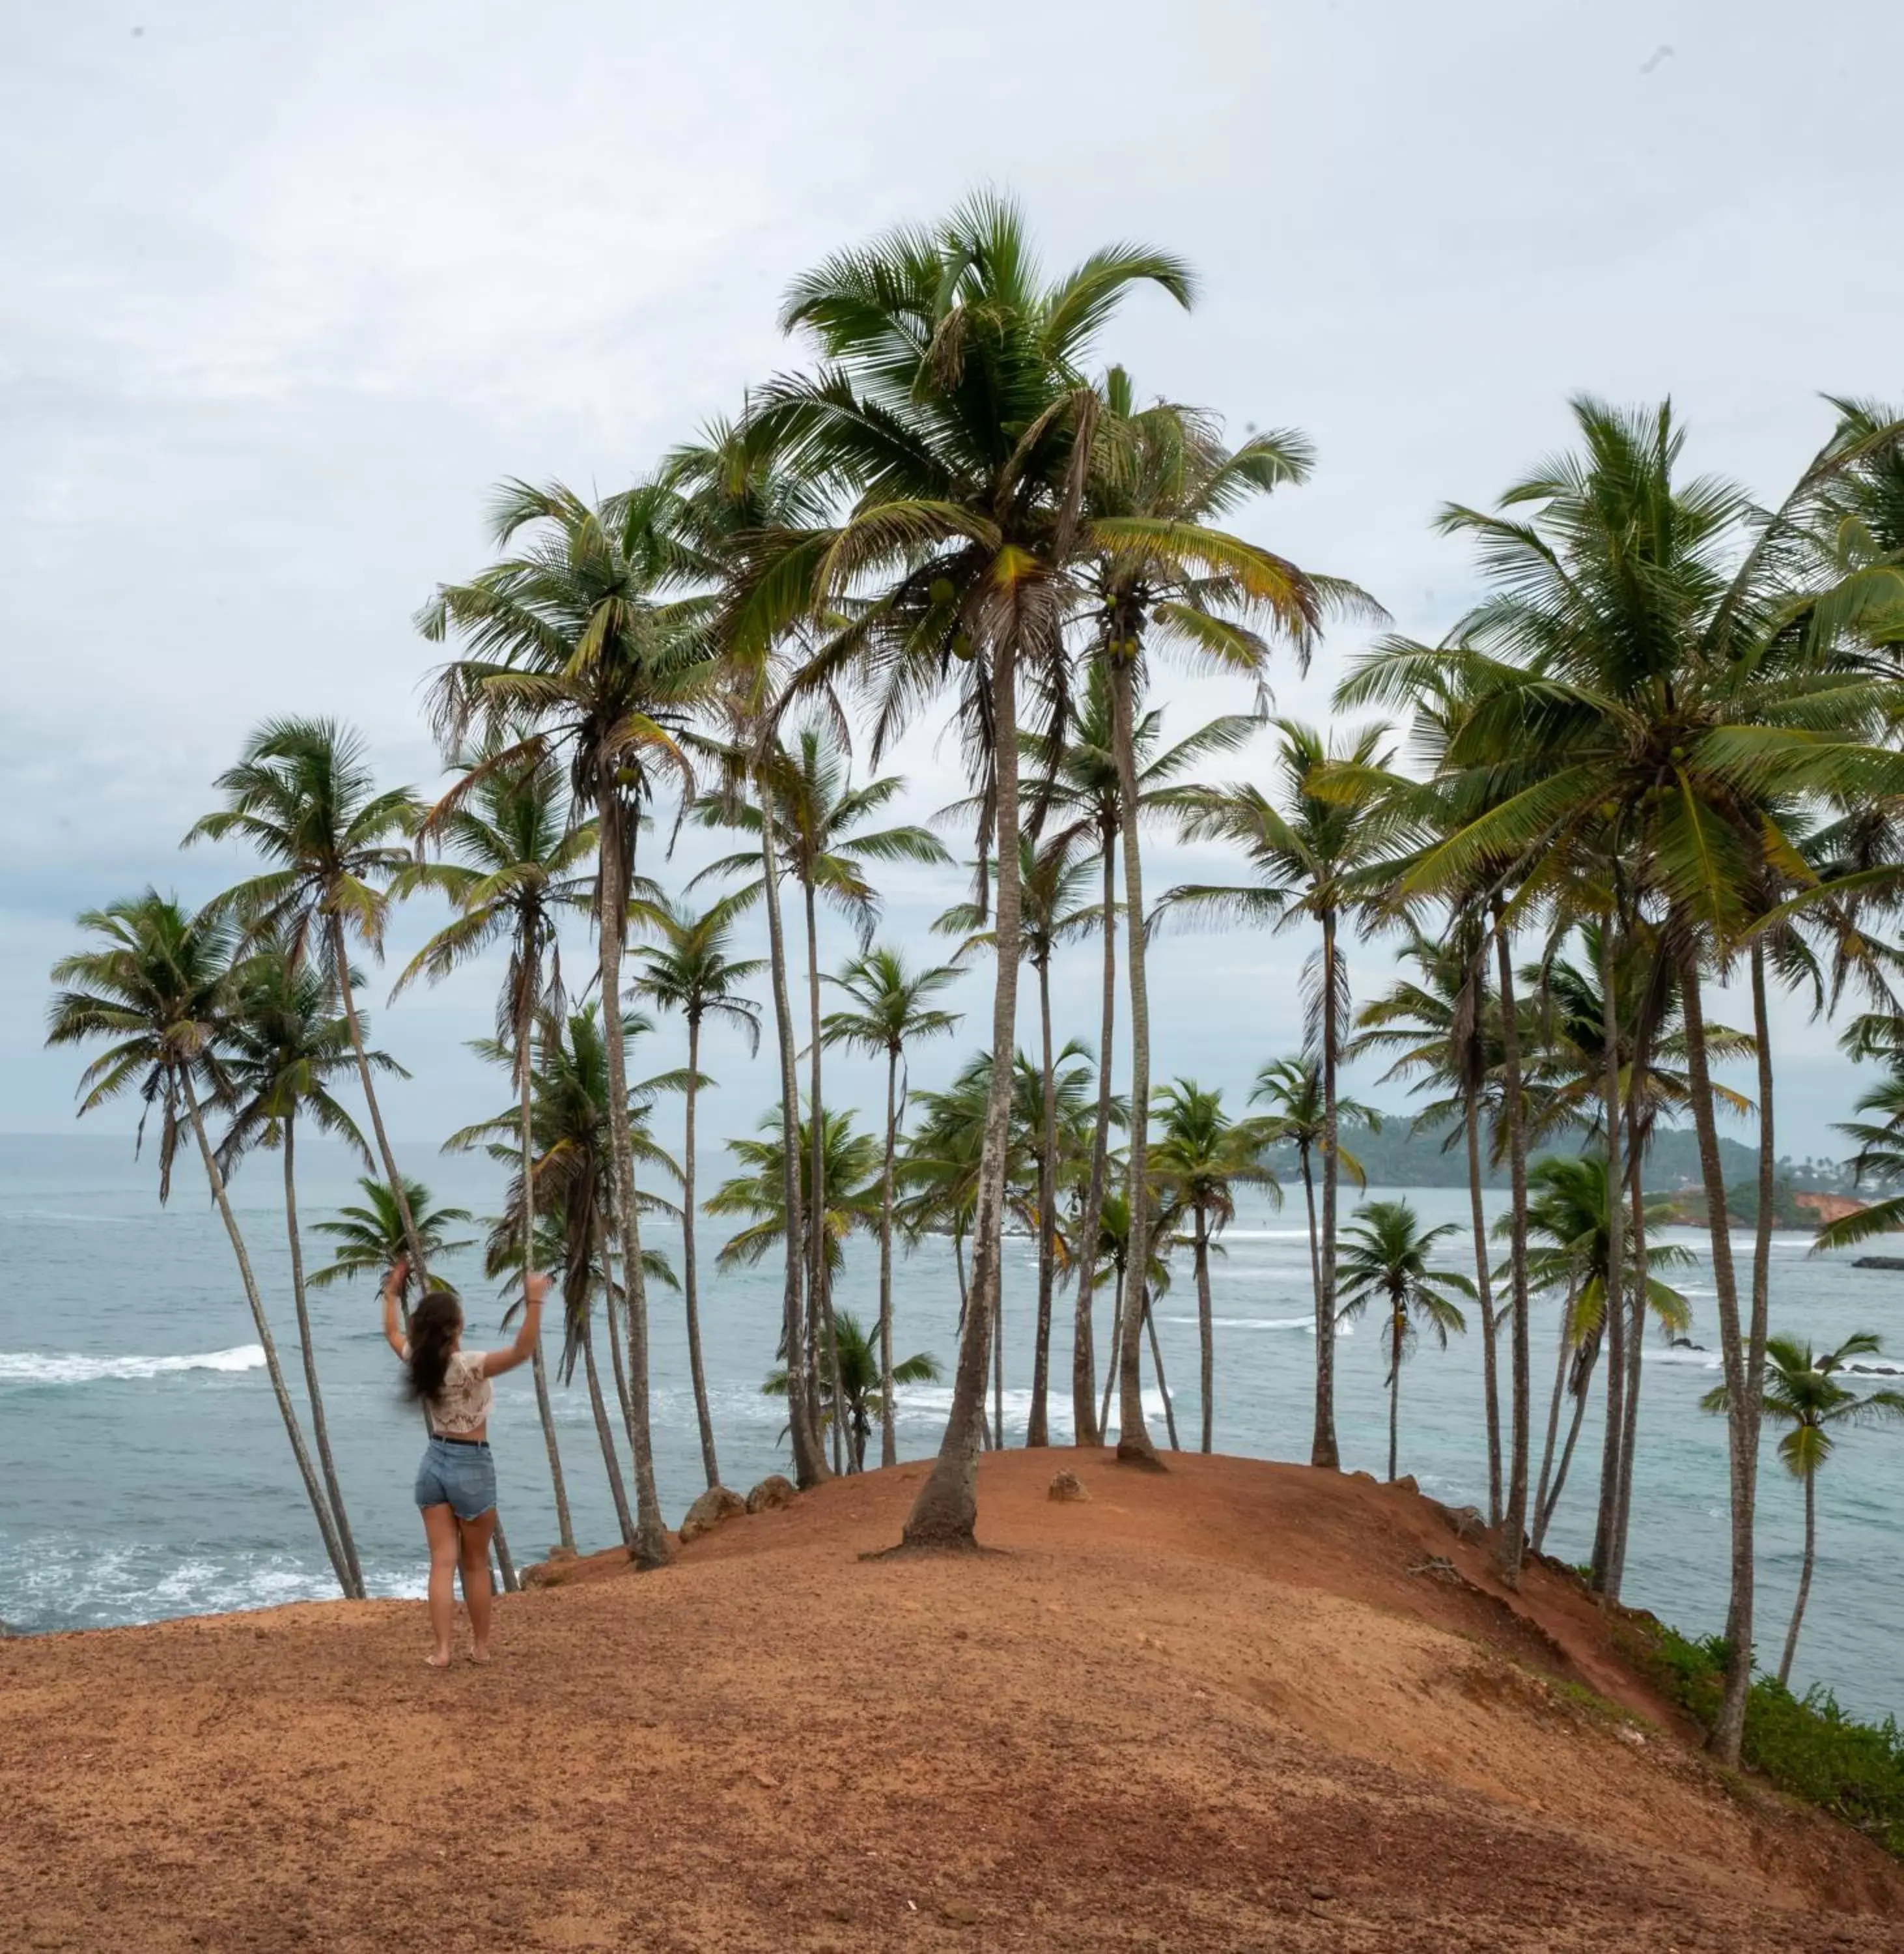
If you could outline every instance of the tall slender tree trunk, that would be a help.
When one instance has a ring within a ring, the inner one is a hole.
[[[897,1045],[889,1048],[886,1102],[886,1139],[882,1176],[880,1283],[880,1356],[881,1401],[881,1466],[885,1469],[897,1463],[893,1351],[892,1240],[894,1223],[895,1175],[898,1122],[897,1078],[901,1053]]]
[[[1096,1105],[1090,1167],[1077,1259],[1072,1371],[1074,1442],[1080,1447],[1096,1447],[1102,1443],[1105,1422],[1096,1409],[1096,1375],[1093,1321],[1093,1308],[1109,1158],[1109,1134],[1112,1094],[1112,1054],[1116,994],[1115,834],[1107,828],[1100,831],[1103,881],[1103,956]]]
[[[1577,1379],[1568,1431],[1551,1489],[1536,1515],[1532,1544],[1535,1553],[1542,1550],[1566,1481],[1582,1427],[1590,1387],[1592,1370],[1598,1360],[1598,1343],[1584,1354],[1585,1371]]]
[[[688,1013],[689,1067],[684,1115],[683,1258],[684,1293],[689,1361],[706,1479],[710,1489],[720,1484],[719,1469],[704,1371],[699,1324],[696,1245],[696,1120],[701,1019],[698,1010]]]
[[[225,1183],[207,1138],[199,1107],[189,1076],[180,1071],[178,1082],[213,1197],[232,1246],[270,1381],[300,1474],[328,1557],[346,1599],[353,1596],[350,1575],[331,1511],[311,1459],[283,1372],[274,1340],[243,1239],[229,1202]]]
[[[1150,1032],[1141,855],[1132,720],[1134,681],[1131,660],[1118,657],[1111,665],[1114,737],[1119,789],[1121,836],[1128,930],[1128,980],[1131,1000],[1131,1089],[1126,1186],[1129,1212],[1122,1343],[1119,1357],[1120,1406],[1118,1459],[1151,1469],[1163,1469],[1143,1418],[1139,1361],[1147,1310],[1150,1225],[1147,1152],[1150,1107]]]
[[[1561,1404],[1568,1371],[1576,1296],[1570,1286],[1561,1312],[1555,1369],[1540,1471],[1532,1506],[1534,1549],[1538,1552],[1542,1539],[1558,1435]]]
[[[1047,1400],[1056,1249],[1056,1089],[1049,964],[1048,957],[1037,964],[1042,1039],[1042,1099],[1039,1171],[1040,1230],[1037,1296],[1031,1403],[1027,1418],[1027,1446],[1043,1447],[1049,1444]]]
[[[535,1268],[536,1214],[532,1114],[532,1016],[528,1001],[532,987],[525,987],[523,1006],[518,1013],[516,1060],[519,1074],[523,1255],[525,1293],[529,1276]],[[560,1546],[572,1552],[576,1545],[554,1423],[544,1355],[539,1333],[532,1355],[535,1389],[550,1473]]]
[[[1746,1415],[1746,1362],[1741,1331],[1738,1292],[1730,1245],[1728,1210],[1708,1067],[1697,949],[1689,937],[1681,943],[1680,957],[1687,1072],[1705,1195],[1724,1381],[1727,1387],[1731,1536],[1730,1595],[1727,1629],[1729,1655],[1721,1705],[1708,1739],[1708,1747],[1724,1764],[1736,1766],[1739,1761],[1751,1675],[1754,1594],[1752,1448],[1756,1439],[1756,1427]]]
[[[1322,1049],[1321,1058],[1324,1093],[1324,1125],[1322,1140],[1322,1211],[1316,1332],[1316,1390],[1311,1463],[1313,1467],[1338,1471],[1340,1462],[1334,1407],[1337,1214],[1340,1172],[1337,1076],[1339,1031],[1337,1014],[1337,919],[1332,909],[1322,915]]]
[[[1610,910],[1601,928],[1600,960],[1602,999],[1602,1117],[1605,1133],[1608,1240],[1604,1314],[1608,1352],[1605,1430],[1603,1439],[1601,1490],[1592,1561],[1592,1585],[1612,1601],[1619,1598],[1617,1572],[1620,1496],[1626,1440],[1627,1330],[1622,1303],[1625,1257],[1621,1069],[1617,1005],[1617,910]]]
[[[1476,1286],[1484,1329],[1483,1360],[1484,1410],[1488,1466],[1490,1526],[1499,1526],[1502,1518],[1502,1456],[1496,1339],[1497,1324],[1493,1305],[1479,1151],[1480,1105],[1479,1093],[1472,1079],[1463,1083],[1463,1112],[1471,1221],[1476,1270]]]
[[[1405,1319],[1398,1309],[1391,1311],[1389,1390],[1388,1481],[1392,1484],[1398,1478],[1398,1416],[1399,1387]]]
[[[1612,1591],[1616,1599],[1623,1590],[1637,1447],[1637,1428],[1648,1304],[1648,1271],[1642,1171],[1644,1152],[1636,1140],[1636,1128],[1630,1097],[1626,1123],[1630,1239],[1635,1280],[1633,1296],[1629,1311],[1624,1412],[1625,1431],[1621,1453],[1619,1503],[1613,1541]]]
[[[972,1280],[955,1372],[951,1410],[938,1455],[915,1500],[905,1529],[904,1542],[911,1547],[971,1549],[976,1545],[977,1462],[983,1422],[990,1340],[999,1293],[1008,1116],[1015,1048],[1017,988],[1021,944],[1015,638],[1013,628],[999,633],[992,647],[992,712],[996,735],[994,757],[997,872],[994,925],[996,955],[991,1067],[985,1111],[976,1206]]]
[[[630,1125],[625,1042],[621,1007],[621,972],[626,931],[626,903],[632,860],[624,854],[622,815],[612,779],[605,774],[598,793],[600,859],[598,909],[599,985],[608,1074],[610,1126],[626,1293],[628,1381],[635,1506],[635,1540],[630,1554],[638,1566],[651,1569],[667,1564],[670,1552],[657,1490],[651,1438],[649,1384],[649,1325]]]
[[[1142,1310],[1143,1325],[1148,1336],[1153,1363],[1163,1403],[1168,1446],[1172,1451],[1181,1450],[1174,1414],[1174,1406],[1165,1374],[1161,1348],[1156,1327],[1149,1283],[1142,1285]]]
[[[995,1296],[992,1344],[993,1368],[993,1417],[997,1449],[1004,1450],[1006,1445],[1004,1402],[1004,1370],[1001,1283]]]
[[[334,910],[328,918],[331,952],[335,961],[339,997],[343,1009],[362,1090],[383,1167],[402,1225],[411,1269],[421,1295],[428,1292],[428,1280],[421,1241],[410,1208],[406,1190],[384,1126],[355,1001],[342,916]],[[491,1538],[504,1592],[519,1592],[519,1585],[498,1509]]]
[[[632,1554],[635,1546],[635,1522],[629,1509],[613,1441],[613,1430],[601,1389],[594,1349],[591,1323],[584,1323],[582,1340],[585,1378],[592,1412],[624,1549]]]
[[[1510,939],[1498,903],[1495,922],[1503,1032],[1504,1093],[1510,1144],[1511,1202],[1510,1265],[1512,1277],[1512,1429],[1510,1466],[1502,1556],[1502,1571],[1510,1582],[1517,1582],[1524,1550],[1527,1516],[1531,1428],[1531,1388],[1527,1254],[1526,1139],[1517,1013]]]
[[[1099,1431],[1106,1441],[1111,1428],[1109,1422],[1111,1397],[1119,1374],[1125,1303],[1125,1286],[1123,1269],[1114,1264],[1112,1271],[1113,1313],[1111,1327],[1110,1357],[1104,1380],[1102,1403],[1098,1415]]]
[[[821,1328],[835,1412],[832,1423],[833,1468],[836,1475],[848,1470],[846,1437],[844,1429],[844,1400],[836,1321],[831,1304],[825,1218],[827,1213],[824,1161],[824,1125],[822,1091],[822,1017],[817,950],[816,895],[811,881],[802,879],[808,960],[810,1117],[808,1210],[812,1293],[822,1299]]]
[[[1306,1141],[1299,1143],[1298,1151],[1306,1206],[1310,1254],[1312,1268],[1313,1299],[1319,1323],[1323,1304],[1320,1252],[1316,1195],[1310,1147]]]
[[[359,1557],[348,1519],[330,1443],[308,1308],[296,1201],[294,1155],[296,1122],[294,1114],[283,1121],[283,1168],[287,1226],[294,1303],[315,1445],[347,1574],[346,1596],[364,1599],[365,1589]]]
[[[1195,1208],[1194,1271],[1197,1291],[1200,1346],[1201,1451],[1206,1455],[1213,1451],[1214,1368],[1212,1304],[1209,1266],[1209,1242],[1206,1212],[1200,1203]]]
[[[764,877],[763,895],[768,922],[770,976],[780,1076],[782,1111],[783,1202],[786,1225],[783,1333],[789,1378],[789,1436],[796,1483],[804,1491],[830,1475],[812,1413],[805,1354],[804,1273],[806,1269],[803,1202],[798,1161],[797,1068],[774,831],[776,814],[770,789],[764,774],[758,784]]]
[[[1745,1355],[1746,1402],[1744,1422],[1748,1435],[1747,1481],[1755,1506],[1768,1327],[1771,1252],[1775,1195],[1776,1158],[1773,1061],[1767,992],[1765,949],[1762,936],[1754,938],[1749,957],[1758,1102],[1758,1195],[1750,1318]]]
[[[1804,1477],[1805,1538],[1801,1572],[1793,1615],[1781,1657],[1777,1679],[1782,1687],[1788,1687],[1813,1573],[1815,1556],[1815,1472],[1808,1472]]]

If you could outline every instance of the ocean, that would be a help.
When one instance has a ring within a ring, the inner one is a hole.
[[[326,1596],[336,1591],[284,1438],[229,1246],[194,1158],[181,1156],[168,1208],[158,1206],[155,1165],[118,1136],[0,1136],[0,1622],[24,1633],[97,1627]],[[1713,1632],[1724,1618],[1727,1536],[1724,1425],[1698,1406],[1718,1375],[1711,1280],[1700,1235],[1671,1230],[1699,1259],[1678,1272],[1704,1352],[1648,1345],[1626,1597],[1691,1634]],[[1904,1716],[1903,1428],[1849,1431],[1819,1481],[1819,1560],[1793,1682],[1827,1684],[1857,1714]],[[1287,1209],[1246,1204],[1214,1265],[1218,1450],[1275,1459],[1306,1458],[1313,1379],[1307,1248],[1297,1189]],[[421,1594],[424,1542],[409,1492],[419,1443],[366,1281],[311,1293],[315,1338],[334,1449],[369,1584],[380,1595]],[[727,1273],[714,1267],[723,1225],[701,1224],[704,1337],[723,1479],[740,1490],[786,1465],[783,1406],[759,1389],[773,1361],[781,1294],[777,1265]],[[1444,1502],[1485,1504],[1479,1337],[1470,1334],[1444,1352],[1423,1341],[1402,1373],[1401,1469]],[[1808,1255],[1808,1236],[1778,1235],[1772,1246],[1773,1327],[1827,1347],[1858,1328],[1886,1336],[1888,1361],[1904,1368],[1903,1277]],[[519,1561],[539,1557],[555,1540],[554,1507],[527,1370],[500,1381],[492,1425],[507,1528]],[[701,1465],[679,1298],[654,1291],[654,1425],[661,1501],[673,1523],[701,1487]],[[260,1154],[238,1175],[233,1195],[295,1394],[303,1403],[276,1158]],[[1778,1466],[1768,1437],[1758,1513],[1760,1656],[1775,1667],[1796,1580],[1802,1538],[1800,1488]],[[1338,1357],[1338,1426],[1346,1468],[1385,1470],[1387,1414],[1380,1337],[1368,1326],[1345,1330]],[[896,1349],[954,1358],[958,1298],[949,1244],[930,1242],[897,1264]],[[575,1524],[585,1549],[615,1538],[606,1476],[579,1374],[554,1396]],[[1030,1242],[1009,1242],[1005,1258],[1007,1435],[1021,1439],[1029,1408],[1036,1260]],[[1197,1444],[1198,1359],[1194,1287],[1187,1258],[1156,1317],[1181,1441]],[[487,1161],[399,1145],[402,1163],[442,1201],[488,1213],[500,1197],[500,1172]],[[1548,1550],[1579,1561],[1589,1550],[1600,1437],[1595,1398]],[[308,1268],[328,1258],[313,1224],[354,1195],[348,1162],[313,1147],[299,1187]],[[949,1393],[943,1386],[904,1390],[897,1418],[902,1455],[927,1456],[938,1443]],[[469,1253],[443,1267],[464,1290],[474,1343],[503,1342],[497,1298]],[[870,1324],[877,1315],[877,1242],[853,1240],[836,1299]],[[1539,1302],[1532,1313],[1536,1459],[1554,1371],[1558,1302]],[[1426,1221],[1457,1224],[1446,1259],[1469,1268],[1464,1190],[1370,1190],[1406,1195]],[[1068,1299],[1061,1295],[1050,1422],[1055,1444],[1069,1438]],[[1162,1400],[1146,1363],[1153,1435],[1165,1443]],[[1746,1281],[1752,1245],[1740,1234],[1733,1249]],[[724,1170],[717,1154],[701,1163],[704,1187]]]

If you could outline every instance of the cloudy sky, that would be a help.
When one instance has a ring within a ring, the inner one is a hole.
[[[830,250],[994,183],[1021,196],[1054,264],[1128,236],[1186,254],[1204,281],[1194,314],[1140,298],[1106,344],[1148,389],[1209,404],[1231,425],[1298,425],[1320,451],[1314,485],[1263,507],[1250,530],[1305,563],[1358,579],[1413,633],[1440,632],[1475,595],[1463,551],[1429,532],[1440,500],[1485,501],[1564,438],[1569,393],[1678,403],[1700,466],[1777,495],[1826,433],[1821,391],[1899,395],[1895,137],[1859,86],[1904,58],[1904,12],[1881,0],[1824,0],[1798,14],[1766,0],[1510,0],[1026,4],[872,9],[835,0],[704,7],[334,0],[318,8],[66,0],[0,17],[0,1131],[54,1130],[71,1121],[74,1059],[39,1048],[49,963],[71,944],[73,912],[153,881],[197,898],[234,874],[234,860],[174,847],[249,727],[271,712],[334,712],[363,727],[388,780],[434,779],[416,702],[432,656],[409,621],[434,584],[482,564],[486,492],[506,474],[612,489],[796,353],[773,324],[787,281]],[[1156,959],[1159,1069],[1233,1084],[1297,1040],[1300,940],[1234,935],[1167,941]],[[490,972],[381,1013],[379,1034],[416,1071],[393,1124],[422,1139],[490,1109],[497,1090],[460,1046],[489,1022]],[[1826,1150],[1855,1079],[1797,1013],[1785,1025],[1782,1137],[1798,1153]],[[894,759],[922,816],[957,793],[956,757],[922,730]],[[726,1126],[746,1126],[773,1093],[766,1069],[715,1048]],[[1283,674],[1280,705],[1318,715],[1356,637],[1343,633],[1307,680]],[[917,946],[946,888],[895,878],[889,933]],[[1095,1036],[1090,951],[1060,974],[1060,1029]],[[1174,730],[1238,700],[1175,679],[1164,687]],[[1159,850],[1159,880],[1218,868]],[[399,955],[438,918],[404,922]]]

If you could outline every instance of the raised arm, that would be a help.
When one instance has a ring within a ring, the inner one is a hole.
[[[525,1288],[525,1300],[522,1322],[513,1344],[503,1349],[485,1352],[481,1361],[484,1375],[492,1378],[529,1360],[539,1340],[542,1305],[553,1280],[546,1274],[532,1271],[526,1276]]]
[[[408,1361],[408,1346],[403,1331],[400,1299],[402,1286],[407,1273],[407,1258],[399,1256],[386,1277],[381,1293],[383,1334],[400,1360]]]

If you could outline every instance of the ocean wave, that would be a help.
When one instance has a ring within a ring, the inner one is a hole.
[[[0,1384],[81,1384],[111,1380],[146,1380],[168,1374],[199,1371],[232,1373],[248,1371],[263,1366],[266,1359],[261,1345],[248,1344],[218,1351],[165,1356],[130,1356],[98,1357],[64,1353],[0,1352]]]
[[[1213,1315],[1212,1321],[1213,1329],[1291,1330],[1314,1334],[1315,1322],[1313,1314],[1269,1318]],[[1161,1315],[1158,1320],[1171,1324],[1196,1327],[1199,1319],[1190,1315]],[[1353,1324],[1338,1324],[1338,1337],[1353,1337],[1356,1333]]]

